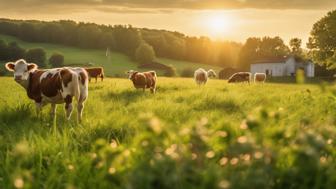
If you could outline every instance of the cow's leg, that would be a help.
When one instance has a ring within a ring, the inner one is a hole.
[[[41,111],[43,106],[42,102],[35,102],[36,108],[36,113],[38,118],[42,117],[41,116]]]
[[[70,119],[73,108],[72,103],[72,96],[69,95],[68,94],[64,100],[65,102],[65,106],[66,116],[69,121]]]
[[[101,81],[103,82],[104,77],[105,76],[101,75]]]
[[[88,79],[89,81],[90,83],[91,81],[91,77],[90,75]]]
[[[77,105],[77,119],[80,124],[82,120],[82,116],[84,105],[84,101],[80,99]]]
[[[96,84],[97,82],[98,76],[96,76],[95,78]]]
[[[51,109],[50,114],[52,120],[54,120],[54,119],[56,115],[56,104],[52,103],[51,105]]]

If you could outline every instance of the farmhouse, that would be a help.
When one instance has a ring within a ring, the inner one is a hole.
[[[256,73],[264,73],[270,76],[278,77],[289,76],[295,76],[296,72],[296,71],[300,69],[304,71],[306,77],[314,77],[315,67],[314,68],[314,63],[311,61],[307,61],[298,59],[293,56],[288,56],[290,57],[286,57],[275,59],[263,60],[252,63],[250,67],[250,71],[253,75]]]

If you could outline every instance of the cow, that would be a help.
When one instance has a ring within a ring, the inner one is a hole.
[[[95,78],[97,84],[97,80],[99,76],[100,77],[102,82],[104,78],[104,69],[101,67],[93,67],[91,68],[85,68],[85,69],[87,72],[89,76],[89,82],[91,82],[91,78]]]
[[[51,106],[51,117],[54,119],[56,112],[56,104],[60,104],[65,103],[66,116],[69,121],[73,109],[72,100],[74,96],[77,103],[77,120],[81,123],[84,103],[88,97],[88,74],[84,68],[66,68],[68,67],[42,70],[38,69],[37,65],[33,63],[27,63],[23,58],[14,62],[9,62],[5,64],[6,69],[14,73],[14,80],[25,89],[29,98],[35,101],[37,115],[40,117],[42,107],[50,102]]]
[[[195,81],[199,86],[203,84],[204,86],[207,82],[208,78],[212,77],[216,77],[216,72],[211,69],[207,71],[201,68],[197,69],[194,73],[194,79]]]
[[[144,92],[146,88],[149,88],[152,94],[153,92],[153,95],[156,91],[156,88],[157,76],[155,71],[141,72],[131,70],[126,72],[127,75],[128,73],[128,78],[132,81],[135,88],[138,89],[143,89]]]
[[[254,76],[254,81],[255,83],[260,82],[264,83],[265,82],[267,77],[265,73],[255,73]]]
[[[246,82],[250,83],[251,77],[251,73],[249,72],[238,72],[234,74],[229,78],[228,83],[233,83]]]

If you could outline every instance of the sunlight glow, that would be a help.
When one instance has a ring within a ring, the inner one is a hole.
[[[226,36],[224,35],[228,33],[231,31],[233,23],[232,20],[232,18],[227,15],[220,13],[215,13],[205,16],[204,22],[204,26],[208,31],[209,35],[213,38],[222,38]]]

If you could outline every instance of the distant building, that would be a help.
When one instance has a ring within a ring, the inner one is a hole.
[[[306,77],[313,77],[316,75],[314,74],[315,70],[314,63],[311,61],[307,61],[301,60],[292,56],[288,57],[281,58],[265,60],[254,62],[256,63],[251,64],[250,69],[251,73],[253,74],[258,72],[259,73],[265,73],[270,76],[278,77],[289,76],[295,76],[297,70],[300,69],[304,71]]]

